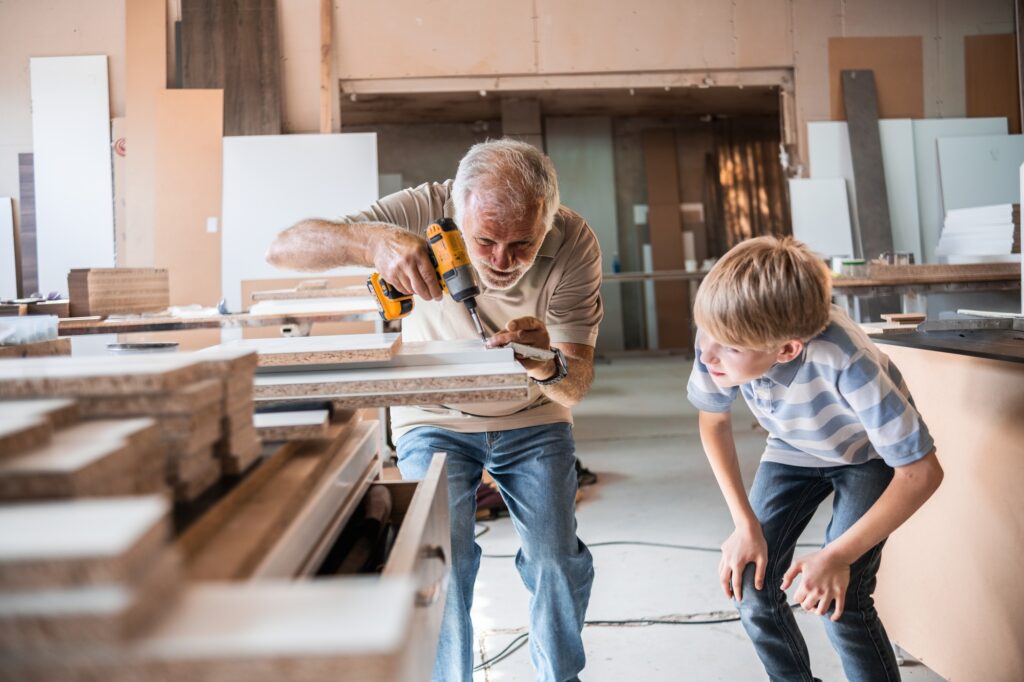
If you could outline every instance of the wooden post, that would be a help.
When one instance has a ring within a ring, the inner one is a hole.
[[[320,133],[332,133],[331,108],[332,91],[331,82],[331,53],[332,31],[333,0],[321,0],[320,5]]]

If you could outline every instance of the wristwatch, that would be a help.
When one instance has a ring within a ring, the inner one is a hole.
[[[552,347],[550,350],[554,354],[555,372],[553,376],[543,380],[533,379],[534,382],[539,385],[553,385],[563,380],[568,374],[568,366],[564,354],[560,349]]]

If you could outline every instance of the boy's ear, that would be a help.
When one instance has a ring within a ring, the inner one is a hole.
[[[776,358],[776,362],[781,363],[789,362],[799,356],[803,351],[805,343],[799,339],[789,339],[780,349]]]

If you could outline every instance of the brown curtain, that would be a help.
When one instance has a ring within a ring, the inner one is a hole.
[[[714,136],[715,150],[707,159],[706,203],[709,220],[709,245],[713,255],[720,255],[739,242],[755,236],[769,235],[784,236],[792,233],[785,175],[779,160],[780,130],[777,116],[740,119],[723,119],[715,122]]]

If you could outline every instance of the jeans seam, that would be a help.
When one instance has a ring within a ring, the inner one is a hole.
[[[887,682],[893,680],[888,662],[881,649],[880,644],[877,639],[875,630],[868,625],[865,608],[859,608],[861,622],[868,634],[868,637],[874,648],[882,667],[885,672]],[[867,573],[867,571],[862,571],[859,577],[856,591],[858,598],[858,606],[864,603],[864,596],[862,591]],[[868,563],[866,564],[871,565],[881,552],[881,547],[877,546],[871,551]]]
[[[804,668],[803,672],[806,680],[813,682],[814,678],[808,663],[806,665],[799,655],[795,637],[788,627],[778,608],[772,608],[772,616],[780,630],[785,634],[790,651],[793,656]],[[799,505],[794,507],[792,512],[787,518],[781,536],[784,540],[789,535],[795,522],[795,517],[802,508],[812,489],[808,487],[802,494]],[[772,580],[777,584],[778,577],[777,572],[778,566],[777,562],[772,562]],[[788,599],[783,591],[783,608],[790,609]]]

